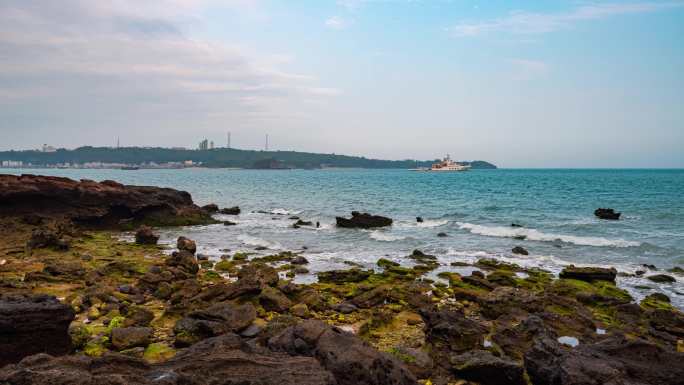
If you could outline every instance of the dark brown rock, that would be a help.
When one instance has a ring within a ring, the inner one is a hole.
[[[619,220],[621,213],[615,212],[614,209],[608,208],[599,208],[595,210],[594,215],[599,218],[601,219],[610,220]]]
[[[529,252],[524,248],[520,246],[516,246],[512,249],[512,253],[522,255],[529,255]]]
[[[127,186],[111,181],[96,182],[87,180],[77,181],[60,177],[28,175],[0,175],[0,216],[23,216],[38,213],[43,218],[72,220],[77,225],[88,227],[98,227],[117,228],[123,225],[129,226],[138,223],[153,223],[159,225],[196,224],[209,223],[213,221],[207,213],[194,204],[189,193],[167,188],[136,186]]]
[[[676,282],[675,278],[669,275],[663,274],[655,274],[657,275],[652,275],[645,277],[648,279],[653,282],[660,283],[671,283]]]
[[[614,336],[605,340],[591,344],[580,344],[576,349],[560,345],[556,340],[549,338],[541,338],[535,344],[532,350],[525,354],[525,367],[533,384],[569,385],[640,384],[684,384],[684,367],[681,363],[681,353],[670,351],[643,340],[628,340],[620,336]]]
[[[193,240],[189,239],[183,236],[182,236],[177,239],[177,249],[180,251],[186,251],[194,255],[197,249],[196,244]]]
[[[365,271],[357,268],[346,270],[333,270],[322,272],[317,273],[318,281],[325,283],[331,283],[360,282],[368,278],[372,274],[372,270]]]
[[[199,268],[197,261],[194,255],[188,251],[182,250],[183,251],[173,252],[171,256],[167,257],[165,263],[167,266],[174,267],[181,269],[186,272],[193,275],[198,272]]]
[[[148,327],[124,327],[120,328],[113,328],[111,341],[114,348],[118,350],[122,350],[137,347],[143,347],[147,346],[153,333],[153,329]]]
[[[203,210],[209,213],[215,213],[219,211],[219,207],[215,204],[211,203],[212,204],[208,204],[201,207]]]
[[[526,384],[524,377],[524,370],[521,364],[510,359],[498,357],[487,351],[479,350],[474,350],[458,355],[452,355],[449,359],[453,371],[459,378],[463,378],[484,385],[522,385]]]
[[[366,228],[383,227],[392,225],[392,219],[386,217],[368,214],[369,213],[360,213],[353,210],[351,219],[340,217],[336,217],[336,222],[338,227],[349,228]]]
[[[314,357],[292,356],[245,344],[237,335],[230,333],[205,340],[183,351],[167,362],[151,365],[138,359],[112,353],[99,358],[92,358],[84,356],[73,356],[54,358],[45,354],[41,354],[27,358],[18,365],[11,365],[0,369],[0,383],[16,385],[139,385],[203,385],[207,384],[244,385],[337,385],[338,383],[330,372],[324,369]]]
[[[320,321],[308,320],[294,326],[289,327],[268,341],[268,345],[272,350],[284,351],[292,355],[312,356],[319,360],[322,366],[333,374],[339,385],[355,385],[362,384],[389,385],[418,384],[413,375],[401,362],[390,356],[379,352],[357,337]]]
[[[45,352],[55,355],[68,354],[71,350],[71,341],[68,331],[69,325],[74,318],[74,312],[70,307],[61,303],[53,296],[41,295],[0,295],[0,367],[8,363],[17,362],[26,356],[41,352]]]
[[[239,215],[241,211],[239,207],[237,206],[233,206],[235,207],[225,208],[219,210],[219,213],[227,215]]]
[[[617,270],[613,268],[584,267],[575,267],[574,265],[570,265],[562,270],[562,271],[559,275],[560,278],[575,279],[590,282],[596,280],[600,280],[614,282],[617,275]]]
[[[425,330],[426,340],[432,347],[434,354],[437,354],[436,358],[440,356],[445,358],[451,352],[459,353],[478,348],[482,346],[487,329],[475,321],[468,319],[461,311],[431,307],[421,309],[420,314],[425,324]]]
[[[159,237],[158,235],[154,234],[153,230],[148,226],[142,226],[135,232],[135,240],[137,244],[152,245],[157,244]]]
[[[254,307],[251,303],[237,306],[226,303],[217,303],[204,309],[192,312],[177,322],[174,328],[174,332],[176,335],[176,344],[180,346],[187,346],[200,340],[230,332],[238,332],[246,328],[253,322],[256,317],[256,311]]]

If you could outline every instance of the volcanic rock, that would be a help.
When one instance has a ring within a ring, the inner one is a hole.
[[[598,208],[594,213],[597,218],[608,220],[619,220],[621,213],[615,212],[614,209],[608,208]]]
[[[418,384],[411,373],[401,362],[390,356],[379,352],[353,334],[348,333],[319,321],[309,320],[287,328],[277,335],[268,340],[268,346],[273,350],[286,352],[293,355],[313,356],[329,371],[334,375],[339,385],[354,385],[363,384],[386,385],[413,385]]]
[[[386,217],[368,214],[369,213],[360,213],[353,210],[351,219],[340,217],[336,217],[336,223],[338,227],[349,228],[366,228],[383,227],[392,225],[392,219]]]
[[[195,242],[183,236],[180,236],[177,240],[177,247],[179,251],[186,251],[192,254],[195,254],[197,248]]]
[[[201,207],[204,210],[209,213],[215,213],[219,211],[219,207],[215,204],[211,203],[213,204],[208,204]]]
[[[153,329],[148,327],[125,327],[121,328],[112,328],[112,346],[118,350],[122,350],[137,347],[143,347],[147,346],[153,333]]]
[[[174,332],[176,335],[176,344],[180,346],[186,346],[203,339],[231,332],[238,332],[246,328],[253,322],[256,317],[256,311],[254,307],[251,303],[237,306],[226,303],[217,303],[202,310],[198,310],[191,313],[177,322],[174,328]]]
[[[582,267],[576,267],[573,265],[564,268],[559,275],[560,278],[575,279],[590,282],[596,280],[615,282],[617,271],[615,268]]]
[[[0,367],[8,363],[17,362],[26,356],[41,352],[45,352],[55,355],[60,355],[69,353],[71,349],[71,341],[68,331],[69,325],[74,318],[74,312],[71,307],[61,303],[54,296],[40,295],[0,295]]]
[[[219,211],[220,214],[231,215],[239,215],[241,212],[240,208],[237,206],[233,206],[235,207],[225,208],[224,208],[220,210]]]
[[[488,351],[478,350],[474,350],[458,355],[451,356],[449,360],[452,366],[452,370],[460,377],[473,381],[483,385],[522,385],[526,384],[524,377],[524,369],[520,364],[510,359],[497,357]]]
[[[524,248],[520,246],[516,246],[512,249],[512,253],[522,255],[529,255],[529,252]]]
[[[150,365],[138,359],[112,353],[99,358],[92,358],[84,356],[73,356],[54,358],[46,354],[40,354],[26,359],[17,365],[10,365],[0,369],[0,383],[46,385],[51,384],[90,385],[94,384],[173,385],[235,384],[246,385],[336,385],[340,383],[313,357],[292,356],[245,344],[239,336],[229,333],[199,342],[166,362]]]
[[[19,217],[39,213],[42,218],[66,219],[85,227],[101,227],[116,228],[122,225],[150,222],[158,225],[203,224],[213,222],[208,214],[193,203],[189,193],[167,188],[136,186],[126,186],[113,181],[96,182],[87,180],[77,181],[62,177],[27,175],[0,175],[0,216]]]
[[[574,348],[561,346],[556,340],[548,338],[540,338],[529,352],[525,356],[525,367],[532,383],[537,384],[572,385],[633,384],[684,384],[684,365],[681,365],[681,353],[670,351],[644,340],[636,339],[627,339],[621,336],[614,336],[605,340],[591,344],[582,344]]]
[[[646,278],[654,282],[659,283],[671,283],[676,282],[675,278],[669,275],[663,274],[658,274],[654,275],[648,276]]]
[[[135,232],[135,240],[137,244],[154,245],[158,243],[159,236],[155,234],[151,228],[147,226],[142,226]]]
[[[372,274],[372,270],[362,270],[357,268],[353,268],[348,270],[333,270],[322,272],[317,273],[318,278],[319,282],[326,283],[331,283],[360,282],[368,278]]]

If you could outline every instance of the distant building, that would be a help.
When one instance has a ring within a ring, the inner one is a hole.
[[[45,144],[43,144],[41,152],[55,152],[57,151],[55,147]]]
[[[212,140],[209,145],[209,149],[213,150],[214,148],[214,143]]]
[[[2,161],[2,167],[11,168],[18,168],[23,167],[23,161],[16,161],[9,160],[5,161]]]
[[[202,151],[203,150],[208,150],[209,143],[207,139],[203,139],[199,144],[199,145],[198,149]]]
[[[191,160],[187,160],[183,162],[183,165],[186,166],[193,166],[194,164],[195,163]]]

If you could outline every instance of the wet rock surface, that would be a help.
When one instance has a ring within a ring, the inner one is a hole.
[[[615,212],[615,210],[611,208],[599,208],[595,210],[594,215],[599,218],[601,219],[608,220],[619,220],[621,213]]]
[[[12,175],[0,175],[0,215],[4,216],[21,217],[39,212],[42,218],[67,219],[85,227],[97,227],[116,228],[136,223],[146,223],[160,225],[200,224],[213,222],[207,213],[194,204],[189,193],[167,188],[140,186],[126,186],[113,181],[98,182],[87,180],[75,181],[67,178],[47,176],[27,175],[16,176]]]
[[[341,217],[336,217],[336,223],[338,227],[349,228],[363,228],[365,229],[379,227],[384,227],[392,225],[392,219],[386,217],[353,211],[351,214],[352,215],[350,219],[345,218]]]
[[[617,270],[613,268],[582,267],[576,267],[572,265],[563,269],[559,276],[561,278],[578,279],[576,280],[589,281],[600,280],[614,282],[617,275]]]

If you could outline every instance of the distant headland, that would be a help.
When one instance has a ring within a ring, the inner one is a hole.
[[[309,169],[332,168],[405,169],[430,166],[435,160],[393,160],[371,159],[365,157],[290,151],[269,151],[220,148],[194,150],[182,148],[118,147],[93,147],[87,146],[74,149],[55,149],[45,145],[42,150],[4,151],[0,152],[0,165],[4,168],[40,167],[57,168],[182,168],[191,167],[264,169]],[[495,165],[485,161],[466,161],[458,163],[471,166],[472,169],[497,169]]]

